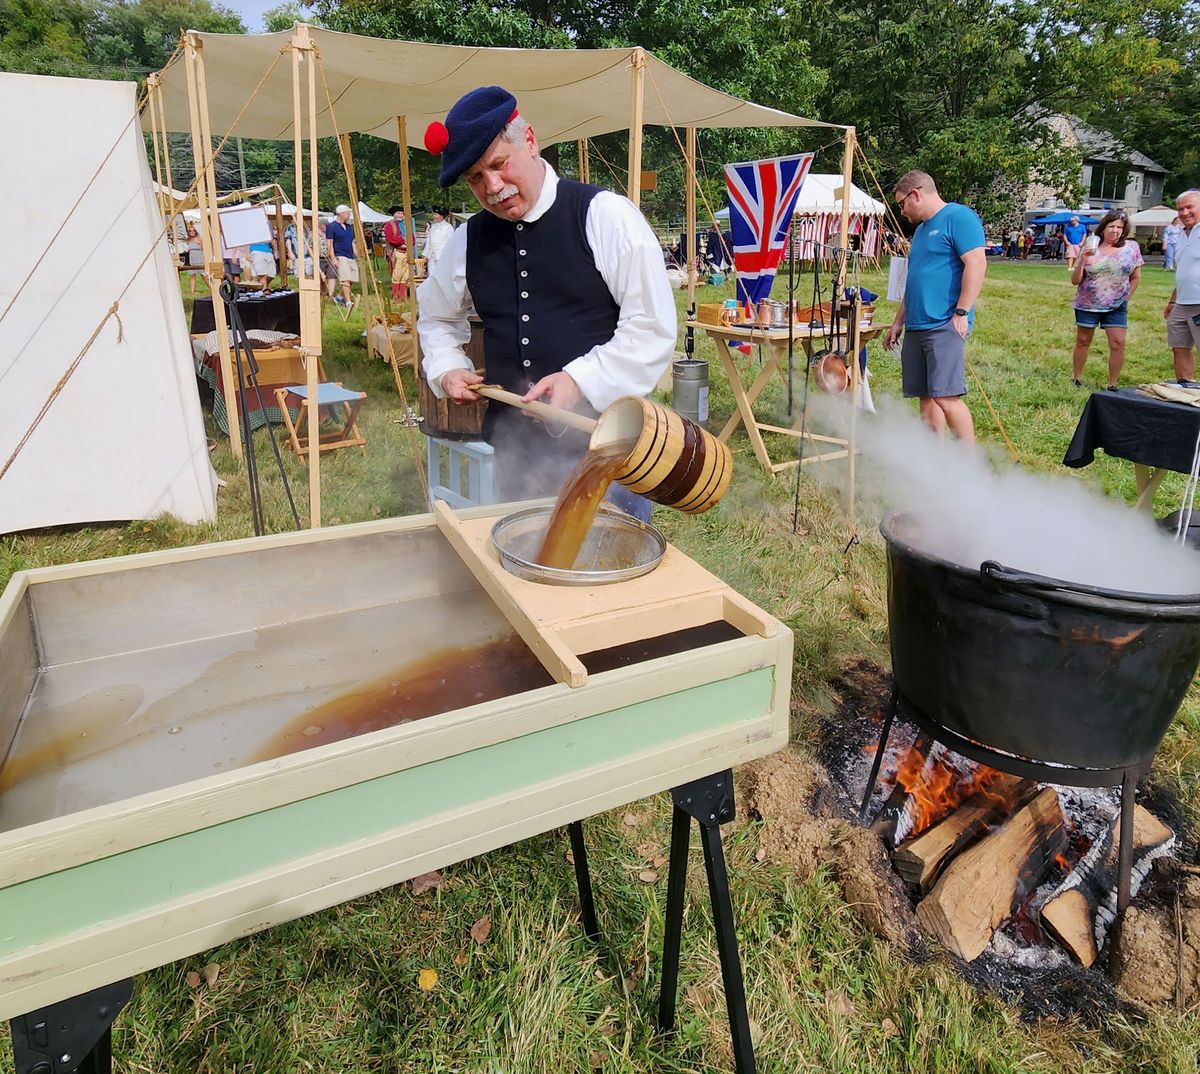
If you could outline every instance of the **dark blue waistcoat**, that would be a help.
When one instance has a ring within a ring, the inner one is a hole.
[[[522,394],[535,382],[614,336],[620,311],[597,267],[586,234],[587,211],[599,188],[559,178],[554,203],[540,219],[532,223],[503,221],[485,210],[477,213],[467,224],[466,283],[484,327],[484,348],[487,380]],[[491,406],[489,412],[509,408]]]

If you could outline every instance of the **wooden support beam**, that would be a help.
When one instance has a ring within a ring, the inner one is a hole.
[[[634,205],[640,207],[644,104],[644,92],[646,57],[643,48],[635,47],[631,54],[631,72],[632,76],[631,97],[631,110],[629,136],[627,195]]]
[[[215,172],[210,129],[201,37],[195,33],[187,33],[184,51],[196,179],[195,187],[200,214],[200,230],[212,302],[215,327],[217,334],[223,393],[228,421],[231,450],[235,458],[241,459],[243,452],[236,387],[237,381],[233,363],[228,326],[224,306],[219,294],[219,287],[224,271],[219,217],[217,211]]]
[[[371,324],[371,308],[368,283],[374,268],[373,249],[366,236],[359,207],[360,199],[357,184],[350,137],[349,133],[344,133],[339,136],[339,143],[348,186],[356,243],[363,266],[360,276],[360,300],[363,306],[364,320],[368,332]]]
[[[590,166],[589,143],[588,138],[583,138],[577,141],[578,163],[578,177],[580,182],[585,183],[590,183]]]
[[[320,360],[322,352],[322,325],[319,233],[317,227],[318,183],[316,120],[316,84],[315,55],[307,25],[299,24],[289,44],[292,50],[293,124],[296,221],[299,254],[298,279],[301,307],[301,337],[306,366],[306,384],[309,400],[316,400],[318,395]],[[307,456],[309,482],[310,528],[321,527],[320,437],[310,435]],[[305,274],[303,253],[305,248],[304,119],[308,121],[309,141],[308,165],[310,182],[312,276]],[[304,92],[302,73],[307,73],[307,95]]]
[[[841,207],[838,242],[842,247],[844,255],[838,266],[834,290],[834,301],[840,301],[844,291],[849,260],[849,225],[853,168],[856,140],[856,128],[850,125],[845,133],[842,175]]]
[[[287,257],[285,234],[286,227],[282,213],[282,197],[278,186],[273,198],[275,213],[274,217],[277,252],[277,265],[282,286],[286,287],[288,280]]]
[[[415,338],[415,325],[419,310],[416,292],[416,273],[415,269],[416,253],[416,240],[412,214],[411,183],[409,151],[407,136],[407,122],[405,116],[397,116],[398,143],[402,186],[402,201],[405,217],[406,238],[405,253],[409,267],[409,282],[407,304],[412,315],[416,350],[414,360],[414,370],[420,371],[420,349],[419,338]]]
[[[697,132],[695,127],[687,127],[685,133],[685,235],[684,252],[687,259],[687,286],[688,290],[687,307],[690,314],[694,307],[697,280],[696,263],[698,254],[696,237],[697,225],[696,193],[697,181],[696,167],[697,149]]]

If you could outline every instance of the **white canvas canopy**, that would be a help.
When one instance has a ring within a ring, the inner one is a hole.
[[[842,199],[834,193],[842,188],[842,178],[841,174],[811,173],[805,178],[798,196],[795,211],[796,216],[827,213],[836,215],[842,211]],[[859,215],[882,216],[886,213],[886,206],[855,185],[851,183],[850,213]],[[727,207],[717,211],[716,216],[721,219],[728,219],[729,211]]]
[[[1169,207],[1160,205],[1136,213],[1130,218],[1132,224],[1136,227],[1157,228],[1169,226],[1177,215],[1177,210]]]
[[[636,56],[645,57],[644,124],[703,128],[833,126],[748,102],[703,85],[642,50],[632,48],[576,50],[485,48],[375,39],[310,26],[336,113],[336,125],[319,81],[317,136],[359,131],[398,142],[396,116],[406,116],[408,145],[421,148],[427,123],[441,119],[462,94],[477,86],[500,84],[515,94],[522,114],[533,125],[542,145],[600,135],[629,128],[634,94],[631,72]],[[268,69],[271,73],[237,125],[236,135],[288,141],[293,137],[292,69],[287,55],[275,63],[292,36],[292,30],[272,34],[232,35],[201,33],[212,133],[227,134]],[[181,58],[161,73],[167,130],[190,131],[185,65]]]
[[[216,518],[216,476],[210,463],[176,270],[164,241],[142,137],[134,121],[135,85],[127,83],[0,73],[0,113],[6,117],[6,143],[21,149],[0,154],[0,201],[6,211],[5,256],[0,259],[0,468],[4,464],[114,301],[118,306],[0,483],[0,533],[59,524],[151,518],[167,512],[188,523]],[[79,206],[63,221],[63,213],[82,196]]]
[[[359,200],[358,205],[358,217],[360,222],[365,225],[380,224],[388,222],[391,218],[390,216],[376,211],[364,202]]]

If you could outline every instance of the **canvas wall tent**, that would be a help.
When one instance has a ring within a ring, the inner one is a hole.
[[[805,179],[799,194],[794,215],[796,222],[793,246],[795,258],[804,260],[825,257],[840,228],[842,175],[834,173],[810,173]],[[869,259],[877,256],[881,221],[887,210],[884,203],[872,197],[856,185],[851,184],[849,229],[850,235],[861,235],[860,252]],[[726,207],[715,214],[720,220],[728,220],[730,210]]]
[[[134,122],[135,86],[127,83],[0,73],[0,113],[6,117],[6,153],[0,155],[0,203],[6,208],[5,255],[0,260],[0,468],[8,459],[56,385],[129,280],[133,281],[110,318],[0,483],[0,533],[58,524],[151,518],[166,512],[191,523],[216,518],[216,476],[210,464],[176,269],[163,238],[141,133]],[[82,194],[82,200],[56,237],[64,215]]]

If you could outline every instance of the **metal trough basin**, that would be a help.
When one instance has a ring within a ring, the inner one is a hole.
[[[589,590],[555,591],[580,609],[575,619],[558,618],[548,652],[509,603],[520,605],[528,582],[512,579],[499,602],[429,515],[39,570],[15,575],[0,601],[0,1013],[4,1020],[270,926],[780,749],[787,741],[791,634],[670,547],[654,590],[645,579],[607,587],[603,615]],[[556,682],[550,652],[573,644],[587,675]],[[717,587],[682,602],[671,598],[670,579],[703,577]],[[495,508],[462,513],[486,534]]]

